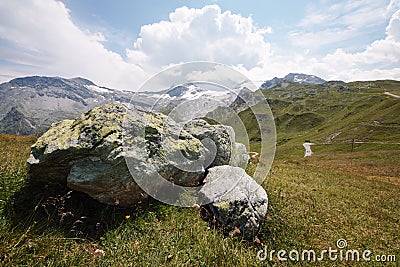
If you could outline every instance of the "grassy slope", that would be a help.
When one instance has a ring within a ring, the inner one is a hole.
[[[332,151],[350,152],[352,139],[372,144],[356,144],[354,151],[400,149],[400,100],[391,96],[383,95],[387,91],[394,94],[400,95],[400,82],[394,81],[376,81],[374,82],[362,82],[344,83],[332,82],[321,85],[302,85],[294,83],[285,88],[277,87],[262,91],[269,102],[275,118],[277,130],[278,157],[284,158],[293,156],[297,157],[303,155],[303,149],[301,145],[305,140],[309,139],[318,144],[314,149],[319,152]],[[257,138],[256,123],[249,110],[240,113],[240,117],[247,123],[246,127],[250,128],[250,137]],[[257,150],[259,146],[257,142],[253,142],[252,149]]]

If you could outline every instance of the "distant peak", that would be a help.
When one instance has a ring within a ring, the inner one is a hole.
[[[261,89],[266,89],[271,88],[284,82],[293,82],[303,84],[322,84],[326,82],[325,80],[315,75],[311,75],[302,73],[290,73],[285,76],[286,77],[280,78],[274,77],[273,79],[265,81],[261,86]]]
[[[74,77],[76,78],[72,78],[68,80],[74,81],[78,83],[84,84],[87,85],[96,85],[93,82],[85,78],[79,77]]]
[[[297,82],[305,84],[320,84],[326,82],[325,80],[315,75],[311,75],[302,73],[290,73],[282,79],[293,82]]]
[[[29,76],[25,77],[21,77],[13,79],[8,83],[19,85],[23,83],[34,83],[43,82],[51,80],[62,79],[59,77],[55,77],[37,76]]]

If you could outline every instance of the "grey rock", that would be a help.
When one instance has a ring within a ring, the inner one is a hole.
[[[261,223],[264,219],[267,213],[268,203],[268,197],[266,191],[249,176],[245,172],[242,168],[229,166],[217,166],[212,168],[208,169],[208,173],[204,181],[204,185],[200,192],[201,199],[211,203],[208,206],[216,219],[230,230],[237,228],[245,239],[252,239],[258,232]]]
[[[183,127],[185,130],[198,139],[202,141],[202,142],[210,151],[215,152],[208,157],[213,159],[210,166],[214,166],[225,165],[229,164],[230,158],[232,151],[232,146],[234,142],[232,139],[232,131],[230,127],[222,125],[209,125],[205,120],[198,119],[185,123]]]
[[[206,169],[210,164],[220,165],[229,163],[231,155],[230,144],[231,136],[223,125],[210,125],[203,121],[192,123],[189,132],[163,114],[137,107],[130,106],[126,104],[109,104],[104,106],[94,108],[74,120],[66,120],[54,123],[48,131],[42,135],[32,147],[30,156],[27,162],[27,180],[54,183],[66,183],[69,188],[86,193],[101,202],[107,204],[125,206],[131,206],[147,198],[146,189],[150,188],[159,195],[165,194],[178,197],[180,192],[173,192],[165,190],[165,181],[184,186],[197,186],[202,183]],[[204,137],[215,142],[215,148],[213,153],[211,143],[201,142],[197,137]],[[244,153],[244,148],[235,143],[235,148],[240,147],[240,153]],[[210,155],[218,155],[215,159],[210,159]],[[163,182],[156,180],[160,176]]]
[[[152,177],[159,173],[176,184],[187,186],[194,186],[199,184],[204,177],[205,169],[203,165],[206,149],[200,141],[185,131],[180,131],[180,126],[172,121],[162,114],[134,107],[133,112],[127,112],[127,106],[120,104],[111,104],[95,108],[83,114],[75,120],[66,120],[54,124],[46,133],[42,135],[32,147],[30,156],[27,162],[28,168],[27,180],[38,181],[65,183],[72,189],[84,192],[103,203],[125,206],[130,206],[147,197],[134,180],[145,177]],[[173,135],[179,132],[179,136]],[[131,173],[135,176],[133,180]]]
[[[7,134],[28,135],[30,134],[35,130],[36,126],[32,124],[32,122],[26,118],[24,114],[19,111],[17,107],[13,106],[11,109],[0,121],[0,132],[3,133]]]
[[[254,92],[250,90],[247,88],[243,88],[239,93],[234,101],[230,106],[236,113],[238,113],[256,105],[261,102],[261,103],[266,101],[265,97],[260,91],[256,91]]]

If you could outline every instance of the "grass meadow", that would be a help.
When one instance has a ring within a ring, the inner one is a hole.
[[[269,213],[257,237],[253,242],[244,241],[239,237],[232,237],[209,221],[205,210],[170,206],[151,200],[142,206],[127,209],[103,205],[78,192],[69,191],[64,185],[25,184],[25,163],[36,137],[0,136],[0,266],[289,266],[293,265],[300,266],[398,266],[400,259],[400,207],[400,150],[384,151],[337,152],[327,151],[308,158],[296,154],[286,158],[281,156],[276,159],[263,185],[269,194]],[[322,250],[337,249],[338,239],[344,239],[348,243],[344,250],[371,250],[370,262],[349,260],[330,260],[326,254],[322,261],[291,261],[281,261],[275,251],[269,259],[270,251],[315,250],[319,258]],[[262,262],[256,255],[262,255],[266,249],[269,255]],[[393,262],[376,262],[377,256]]]

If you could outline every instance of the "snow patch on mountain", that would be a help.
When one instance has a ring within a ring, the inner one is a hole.
[[[90,90],[91,90],[102,93],[113,93],[114,91],[114,90],[103,87],[100,87],[96,85],[85,85],[85,87],[89,89]]]

